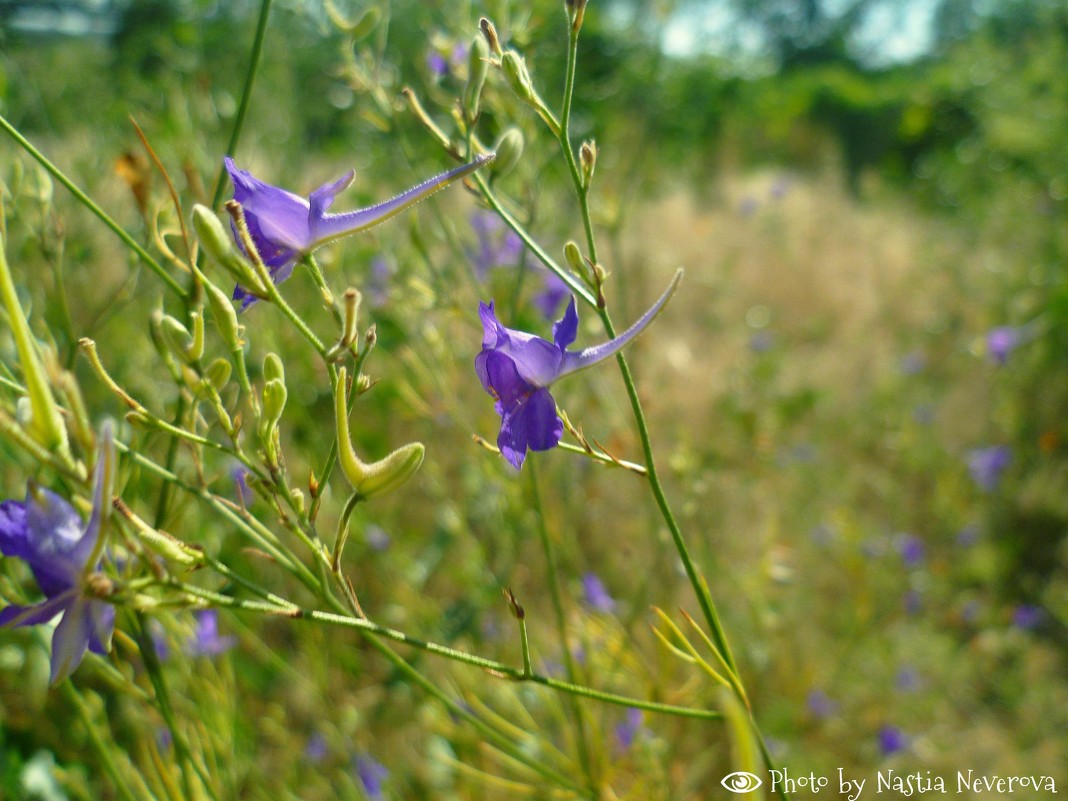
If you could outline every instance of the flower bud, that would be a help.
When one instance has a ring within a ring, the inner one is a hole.
[[[229,381],[231,375],[232,369],[230,362],[222,358],[215,358],[204,372],[205,379],[208,380],[216,392],[221,392]]]
[[[163,315],[159,320],[162,339],[170,351],[184,361],[189,362],[189,354],[193,351],[194,337],[182,323],[170,315]]]
[[[262,395],[262,411],[263,417],[269,427],[275,427],[282,416],[287,400],[288,394],[285,383],[279,378],[269,379],[265,384]]]
[[[299,515],[303,515],[305,510],[305,497],[303,491],[295,488],[290,491],[294,506]]]
[[[212,315],[221,336],[231,352],[240,351],[244,345],[236,311],[232,302],[226,293],[205,279],[203,283]]]
[[[355,491],[366,498],[387,493],[399,487],[411,478],[420,466],[424,458],[425,448],[421,443],[410,443],[394,451],[382,459],[368,464],[362,461],[354,451],[349,433],[346,383],[347,371],[343,366],[339,371],[335,391],[335,421],[337,429],[339,462],[346,477]]]
[[[280,358],[277,354],[270,352],[265,356],[263,364],[263,377],[268,381],[277,379],[282,382],[285,380],[284,367]]]
[[[350,288],[343,295],[344,312],[343,317],[343,327],[341,341],[342,347],[347,347],[355,343],[358,335],[357,328],[359,307],[362,299],[361,293],[357,290]]]
[[[238,251],[231,236],[217,215],[204,205],[196,204],[192,213],[193,225],[199,242],[205,253],[222,267],[241,285],[255,294],[266,294],[266,289],[251,265]]]
[[[480,29],[486,41],[490,51],[495,56],[499,58],[503,55],[498,35],[495,27],[489,19],[484,17],[480,19]]]
[[[513,51],[506,51],[501,57],[501,67],[506,81],[514,93],[523,100],[531,104],[535,103],[536,97],[529,73],[523,58]]]
[[[520,129],[514,126],[509,126],[500,136],[493,147],[497,157],[490,165],[492,175],[503,175],[509,172],[518,164],[524,149],[524,138]]]
[[[582,276],[586,274],[585,264],[578,245],[574,241],[570,240],[565,243],[564,250],[565,259],[571,271],[577,275]]]
[[[565,0],[565,6],[568,17],[574,31],[579,30],[582,26],[587,0]]]
[[[469,120],[476,120],[479,114],[480,98],[488,72],[489,64],[489,53],[487,44],[483,37],[477,35],[472,42],[469,52],[468,78],[463,97],[464,110]]]
[[[597,148],[594,140],[587,140],[581,145],[580,152],[580,160],[583,186],[589,188],[595,168],[597,155]]]

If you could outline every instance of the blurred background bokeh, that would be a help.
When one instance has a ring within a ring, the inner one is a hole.
[[[717,600],[772,754],[793,772],[869,776],[885,768],[951,777],[971,767],[998,775],[1047,774],[1068,781],[1068,172],[1068,9],[1062,0],[591,0],[582,34],[572,132],[600,149],[592,201],[616,321],[629,325],[682,265],[684,288],[632,353],[672,502]],[[427,463],[408,491],[359,513],[350,553],[360,597],[371,618],[421,636],[516,662],[519,644],[500,588],[510,586],[524,605],[544,670],[560,666],[529,480],[471,442],[473,432],[493,440],[497,420],[470,367],[479,346],[477,301],[495,298],[512,326],[548,335],[544,276],[477,203],[458,187],[397,221],[321,253],[333,286],[359,286],[380,341],[367,369],[378,382],[352,419],[368,453],[417,437],[428,444]],[[140,123],[188,207],[211,197],[240,96],[260,4],[251,0],[0,0],[0,112],[127,227],[146,240],[157,221],[174,228],[169,197],[128,121]],[[377,658],[352,632],[220,613],[231,647],[167,661],[180,711],[219,779],[218,798],[517,798],[529,779]],[[444,127],[465,84],[467,48],[485,15],[526,58],[540,92],[555,105],[564,79],[567,23],[562,2],[276,1],[237,163],[270,182],[303,194],[354,167],[358,178],[338,209],[381,200],[450,165],[400,95],[408,85]],[[556,451],[534,457],[585,681],[639,697],[708,706],[716,696],[652,637],[650,607],[695,607],[663,528],[635,477]],[[175,395],[147,335],[150,311],[165,301],[158,285],[6,136],[0,144],[8,255],[26,290],[26,305],[80,377],[95,418],[122,412],[76,356],[77,338],[92,335],[118,381],[165,412]],[[46,635],[0,631],[0,799],[111,798],[78,715],[47,684]],[[729,755],[720,727],[589,704],[596,770],[609,799],[717,798]],[[486,143],[516,124],[527,142],[521,163],[497,184],[550,253],[582,231],[563,161],[538,120],[493,74],[478,131]],[[330,385],[297,336],[264,303],[245,314],[255,366],[269,349],[290,355],[286,445],[291,473],[305,476],[332,441]],[[414,662],[476,708],[528,725],[574,760],[563,701],[413,652]],[[170,758],[158,714],[87,665],[74,678],[110,726],[121,769],[150,774]],[[620,379],[609,366],[564,383],[556,398],[574,423],[622,458],[641,460]],[[297,593],[191,500],[180,501],[165,529],[203,544],[281,592]],[[0,498],[21,497],[33,467],[13,446],[0,442]],[[197,639],[199,620],[184,612],[161,620],[160,635],[178,652]],[[310,282],[291,279],[286,295],[319,326],[330,326]],[[134,473],[123,497],[150,510],[157,483]],[[232,464],[181,465],[224,487]],[[0,587],[7,599],[24,571],[5,562]],[[324,520],[338,519],[341,490],[327,500]],[[145,452],[165,452],[166,440],[145,438]]]

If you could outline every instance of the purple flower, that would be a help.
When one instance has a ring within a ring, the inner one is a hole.
[[[987,353],[990,361],[998,365],[1005,365],[1010,355],[1022,342],[1022,334],[1021,329],[1011,326],[1000,326],[992,329],[986,334],[986,341]]]
[[[513,267],[518,265],[523,257],[524,244],[517,234],[505,225],[497,215],[488,211],[476,211],[471,215],[470,224],[476,235],[478,246],[477,250],[468,250],[468,256],[472,260],[478,280],[484,280],[492,268],[504,266]]]
[[[218,615],[215,609],[207,609],[195,612],[196,624],[193,636],[186,642],[186,652],[192,656],[203,656],[212,657],[220,655],[234,646],[237,640],[232,636],[220,636],[218,628]]]
[[[823,691],[819,689],[813,689],[808,694],[806,700],[806,706],[810,714],[814,717],[818,719],[828,718],[837,713],[838,709],[838,704]]]
[[[898,365],[900,372],[906,375],[916,375],[923,371],[926,365],[926,355],[921,351],[911,351],[902,357]]]
[[[623,721],[616,725],[615,730],[616,745],[619,752],[623,752],[630,749],[638,735],[642,734],[645,730],[643,726],[643,715],[642,710],[635,708],[628,708]]]
[[[440,78],[444,76],[448,71],[448,61],[436,50],[431,50],[427,55],[427,67],[433,75]]]
[[[577,338],[578,320],[575,298],[571,300],[562,318],[553,325],[553,343],[529,333],[506,328],[496,318],[493,304],[480,303],[479,312],[484,328],[482,350],[475,360],[476,372],[484,388],[496,401],[495,407],[502,420],[497,444],[505,458],[518,470],[522,466],[527,450],[542,451],[555,447],[563,436],[563,422],[556,413],[556,403],[548,388],[556,380],[568,374],[591,366],[613,355],[644,330],[659,312],[675,290],[681,277],[680,271],[660,299],[628,330],[608,342],[576,352],[566,350]]]
[[[1014,607],[1012,619],[1014,626],[1021,629],[1028,630],[1036,628],[1042,623],[1044,616],[1044,612],[1041,607],[1029,604],[1021,604]]]
[[[1011,448],[1001,445],[984,448],[974,449],[967,454],[967,467],[972,478],[983,491],[990,492],[994,490],[999,482],[1002,474],[1012,461]]]
[[[262,182],[246,171],[236,168],[229,155],[223,160],[234,185],[234,200],[241,204],[253,243],[275,283],[280,283],[290,276],[296,260],[321,246],[385,221],[457,179],[463,177],[492,159],[493,155],[483,155],[472,162],[441,174],[389,200],[371,207],[339,214],[327,213],[336,196],[352,183],[356,172],[350,171],[335,182],[326,184],[313,191],[307,200],[283,189]],[[240,286],[236,286],[233,298],[243,300],[243,309],[258,299]]]
[[[923,541],[917,536],[910,534],[904,534],[900,536],[898,545],[902,560],[906,567],[915,568],[919,566],[923,563],[925,555],[925,547]]]
[[[557,315],[561,302],[567,298],[570,294],[566,284],[554,273],[548,270],[539,271],[543,277],[544,285],[542,290],[534,296],[533,303],[546,320],[551,320]]]
[[[908,738],[898,727],[891,725],[885,725],[878,731],[878,742],[879,748],[884,756],[889,756],[905,749],[908,744]]]
[[[392,542],[391,538],[387,532],[381,527],[375,524],[369,524],[365,530],[365,538],[367,543],[372,550],[379,552],[387,550]]]
[[[585,603],[593,609],[606,614],[610,614],[615,611],[616,603],[608,592],[600,578],[591,571],[582,576],[583,595]]]
[[[902,666],[898,671],[895,678],[895,685],[898,690],[904,692],[910,692],[919,688],[921,683],[920,673],[913,666]]]
[[[380,801],[383,797],[383,785],[389,775],[388,769],[372,757],[362,753],[356,755],[354,762],[355,770],[367,796],[372,801]]]
[[[741,217],[746,218],[752,217],[758,210],[760,205],[759,201],[755,198],[751,196],[746,196],[739,202],[738,211]]]
[[[769,331],[765,329],[754,332],[751,336],[748,343],[749,349],[755,353],[765,353],[769,351],[774,347],[775,343],[774,335]]]
[[[230,475],[235,484],[238,496],[243,507],[249,507],[255,500],[255,495],[247,482],[247,478],[249,471],[242,464],[235,464],[230,471]]]
[[[103,518],[110,505],[110,479],[114,469],[114,451],[110,426],[105,426],[101,434],[94,479],[93,509],[87,525],[67,501],[49,490],[30,485],[24,502],[6,501],[0,504],[0,551],[4,556],[22,559],[30,568],[46,600],[31,606],[11,605],[0,611],[0,627],[43,624],[62,613],[61,619],[53,634],[50,682],[54,685],[71,675],[81,662],[87,649],[102,655],[109,651],[114,628],[115,611],[112,605],[101,600],[89,588],[91,578],[98,570],[103,547]]]
[[[311,763],[321,763],[329,754],[329,746],[326,739],[323,734],[319,732],[315,732],[307,740],[304,751],[305,756]]]

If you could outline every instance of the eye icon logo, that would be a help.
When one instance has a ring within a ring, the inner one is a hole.
[[[762,780],[754,774],[743,771],[736,771],[725,776],[721,781],[722,786],[729,791],[737,794],[746,793],[754,790],[762,785]]]

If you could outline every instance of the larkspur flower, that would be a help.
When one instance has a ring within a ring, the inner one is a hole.
[[[615,730],[616,747],[618,752],[624,752],[630,749],[638,737],[645,734],[647,730],[643,726],[643,711],[632,707],[626,710],[624,720],[616,725]]]
[[[885,725],[879,729],[877,737],[879,748],[884,756],[889,756],[905,749],[908,745],[908,738],[900,728],[892,725]]]
[[[591,571],[582,576],[583,595],[585,603],[591,608],[599,612],[610,614],[615,610],[616,602],[608,592],[600,578]]]
[[[541,270],[543,281],[543,289],[533,297],[533,304],[546,320],[552,320],[558,313],[561,302],[568,298],[570,294],[566,284],[554,273],[548,270]]]
[[[1012,620],[1015,627],[1025,630],[1031,630],[1040,626],[1044,619],[1045,615],[1044,611],[1041,607],[1030,604],[1019,604],[1013,609]]]
[[[482,350],[475,360],[476,372],[484,388],[496,400],[495,407],[502,420],[497,442],[502,454],[518,470],[522,466],[527,450],[542,451],[555,447],[563,436],[563,422],[556,413],[556,403],[548,388],[556,380],[566,375],[591,366],[613,355],[643,331],[660,311],[676,289],[682,274],[680,270],[659,300],[627,331],[608,342],[576,352],[566,350],[577,338],[578,318],[575,298],[571,298],[562,318],[553,325],[553,343],[529,333],[506,328],[496,318],[493,303],[480,303],[479,312],[484,328]]]
[[[4,556],[22,559],[30,568],[46,600],[31,606],[11,605],[0,611],[0,627],[15,627],[42,624],[62,613],[61,619],[53,634],[50,681],[53,685],[70,676],[79,665],[88,649],[100,655],[109,652],[114,629],[115,611],[112,605],[100,599],[91,587],[98,570],[103,548],[104,520],[111,501],[109,487],[114,468],[114,452],[110,426],[105,426],[100,439],[94,482],[92,514],[86,525],[67,501],[49,490],[30,485],[24,502],[6,501],[0,504],[0,551]]]
[[[232,636],[223,636],[219,634],[217,610],[212,609],[198,611],[195,615],[196,623],[193,635],[186,643],[186,652],[192,656],[202,656],[213,657],[221,655],[235,645],[236,639]]]
[[[998,445],[989,447],[976,449],[969,452],[967,456],[967,467],[974,482],[985,492],[991,492],[996,488],[1004,471],[1011,464],[1012,456],[1010,448],[1002,445]]]
[[[1006,364],[1010,355],[1023,341],[1021,329],[1013,326],[999,326],[990,330],[986,336],[986,342],[987,354],[991,362],[1000,365]]]
[[[815,688],[810,691],[806,697],[806,707],[809,712],[814,718],[821,719],[829,718],[838,712],[839,706],[827,693],[820,689]]]
[[[366,208],[338,214],[327,213],[336,196],[351,185],[356,172],[350,171],[336,181],[323,185],[311,193],[307,199],[259,180],[249,173],[236,167],[229,156],[225,157],[224,163],[234,185],[234,200],[240,204],[254,245],[275,283],[280,283],[288,278],[299,258],[326,244],[371,227],[392,217],[438,190],[489,162],[494,156],[490,154],[481,156],[471,162],[441,174],[385,202]],[[239,285],[235,289],[233,297],[242,301],[243,309],[258,299]]]
[[[520,264],[523,256],[524,244],[516,233],[505,226],[503,221],[494,213],[480,210],[473,213],[470,219],[470,224],[477,237],[477,249],[468,250],[468,255],[472,262],[479,280],[485,280],[492,269],[499,267],[514,267]]]
[[[926,550],[923,540],[912,534],[905,533],[900,535],[898,539],[898,548],[903,562],[906,567],[913,568],[919,567],[923,564]]]
[[[372,801],[379,801],[384,797],[383,786],[389,775],[389,771],[386,767],[369,755],[360,753],[354,758],[354,768],[368,798]]]

